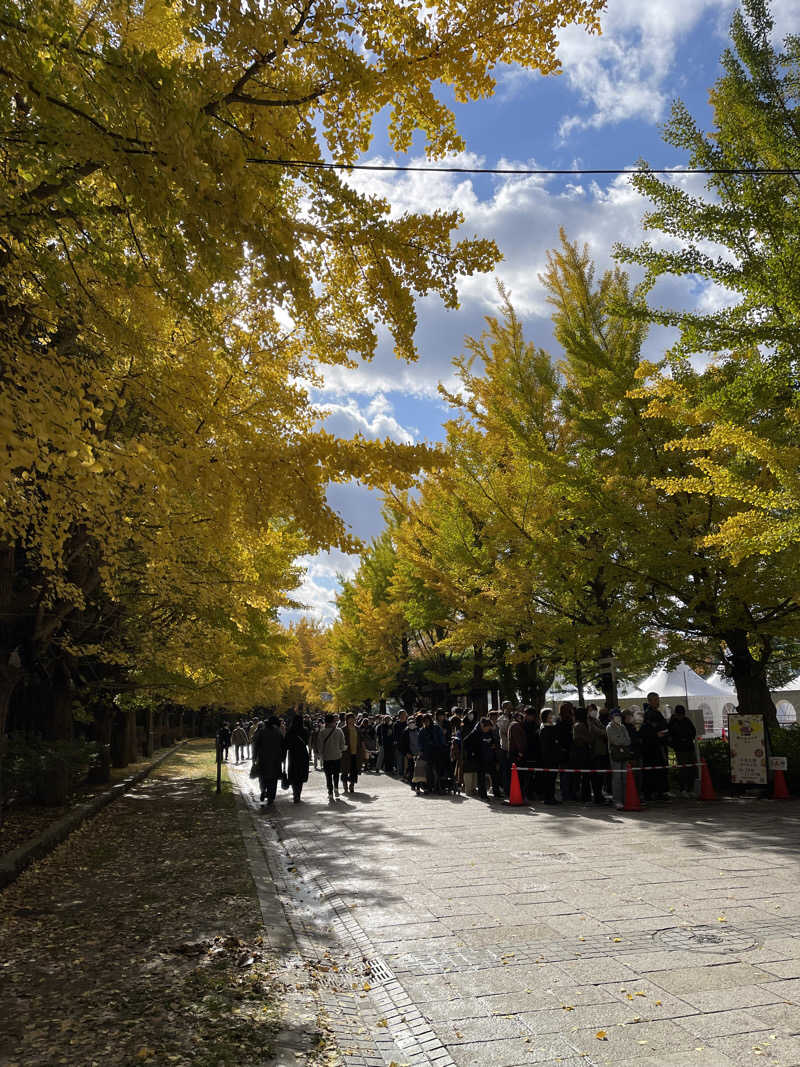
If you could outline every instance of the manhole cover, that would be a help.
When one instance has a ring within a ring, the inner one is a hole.
[[[654,935],[654,939],[668,949],[689,949],[700,952],[733,954],[748,951],[756,947],[757,943],[756,938],[728,927],[697,926],[672,928],[659,931]]]

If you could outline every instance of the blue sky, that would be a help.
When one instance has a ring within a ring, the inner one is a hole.
[[[559,227],[564,226],[570,239],[587,242],[600,268],[608,264],[614,241],[637,243],[644,204],[623,178],[581,179],[510,178],[435,174],[359,174],[353,184],[383,194],[398,212],[426,207],[460,208],[464,216],[462,236],[491,236],[504,256],[493,275],[463,280],[460,289],[461,308],[447,312],[436,299],[418,301],[417,364],[400,364],[383,343],[373,362],[355,370],[333,370],[315,399],[328,408],[327,427],[344,436],[354,434],[408,441],[439,440],[448,410],[437,394],[437,385],[451,376],[451,359],[463,351],[463,337],[481,333],[484,316],[495,311],[497,279],[507,286],[530,339],[553,350],[548,311],[537,281],[548,250],[557,244]],[[547,78],[511,67],[499,72],[497,93],[490,99],[454,107],[467,150],[457,165],[628,168],[644,157],[653,167],[678,166],[687,161],[660,137],[672,101],[680,97],[705,129],[712,124],[707,92],[720,73],[719,63],[735,3],[730,0],[608,0],[599,38],[572,27],[563,32],[559,49],[563,73]],[[306,605],[306,613],[324,621],[331,620],[338,573],[352,574],[359,560],[334,552],[309,559],[306,580],[296,594]],[[380,501],[360,486],[333,486],[328,496],[359,536],[368,539],[381,530]],[[671,285],[658,294],[668,304],[714,304],[725,297],[714,291]],[[423,162],[421,140],[405,158],[393,152],[379,123],[367,160],[378,162]],[[772,0],[777,37],[800,28],[800,0]],[[675,180],[700,191],[701,179],[677,176]]]

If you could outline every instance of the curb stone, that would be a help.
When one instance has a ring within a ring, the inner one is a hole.
[[[20,846],[0,859],[0,890],[13,883],[30,864],[46,856],[51,852],[85,821],[95,816],[107,805],[151,774],[157,767],[187,743],[187,738],[166,751],[145,768],[111,787],[91,800],[78,806],[51,824],[33,839]]]
[[[321,985],[318,996],[323,1026],[333,1037],[346,1067],[383,1067],[400,1063],[415,1067],[456,1067],[453,1060],[400,982],[383,961],[331,882],[315,866],[302,843],[287,834],[277,808],[269,821],[263,818],[242,774],[230,775],[239,799],[241,817],[249,824],[244,840],[261,853],[253,873],[258,888],[260,882],[267,891],[268,900],[262,902],[262,914],[272,923],[276,905],[281,911],[279,941],[284,943],[284,930],[288,928],[296,960],[331,965],[326,951],[342,952],[344,958],[362,963],[370,958],[373,965],[380,963],[384,976],[366,983],[346,977],[347,965],[342,963],[342,980],[328,988]],[[271,876],[268,884],[262,875],[265,866]],[[278,1053],[277,1063],[291,1062]],[[313,908],[309,910],[310,897],[314,897]],[[289,1044],[284,1053],[297,1046]]]
[[[270,1060],[279,1065],[297,1064],[311,1053],[321,1037],[318,1021],[318,1007],[314,1000],[298,991],[297,986],[303,984],[304,974],[298,967],[299,959],[298,946],[280,901],[267,857],[255,830],[248,805],[239,781],[229,772],[228,777],[232,784],[237,806],[237,817],[258,899],[264,927],[264,938],[271,952],[285,962],[283,977],[287,986],[283,1006],[283,1026],[274,1038],[274,1050]]]

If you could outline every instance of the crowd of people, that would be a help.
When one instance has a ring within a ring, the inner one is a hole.
[[[556,709],[515,708],[507,701],[483,717],[460,707],[410,714],[402,710],[396,717],[330,713],[312,720],[294,710],[282,719],[274,715],[220,728],[222,758],[228,759],[232,744],[237,762],[252,758],[251,777],[258,778],[262,802],[273,805],[279,783],[292,790],[294,803],[299,803],[311,764],[324,773],[329,801],[339,800],[340,792],[353,794],[361,773],[389,774],[407,782],[416,793],[464,793],[468,795],[508,797],[513,766],[517,768],[523,799],[552,806],[566,802],[624,807],[627,769],[632,768],[639,794],[647,802],[664,802],[671,799],[669,785],[670,749],[674,754],[678,795],[691,795],[696,779],[696,731],[682,704],[676,706],[667,720],[656,693],[650,693],[642,709],[579,708],[568,701]]]

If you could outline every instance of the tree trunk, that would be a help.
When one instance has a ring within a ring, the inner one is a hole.
[[[155,718],[157,714],[150,704],[146,710],[145,741],[145,747],[144,754],[147,758],[152,756],[156,746],[155,742],[156,726]]]
[[[525,663],[517,664],[519,687],[523,696],[523,703],[531,706],[534,712],[541,712],[547,697],[547,691],[553,683],[553,670],[542,671],[542,661],[538,656],[534,656]]]
[[[618,706],[618,691],[616,679],[616,671],[610,669],[600,673],[598,677],[598,684],[604,695],[606,706],[610,709]],[[613,660],[613,649],[609,648],[602,648],[601,653],[600,660]]]
[[[11,698],[22,678],[23,674],[22,670],[7,666],[0,666],[0,739],[5,737]]]
[[[582,666],[580,662],[575,660],[576,685],[578,696],[578,707],[585,710],[584,686]]]
[[[74,691],[70,674],[64,665],[57,664],[48,688],[50,710],[47,733],[48,739],[62,741],[72,740],[73,734],[73,724],[72,707]]]
[[[767,657],[760,660],[755,659],[750,650],[746,630],[734,630],[723,635],[729,651],[728,662],[737,693],[738,711],[743,714],[765,714],[770,725],[777,725],[776,709],[771,696],[766,676]]]
[[[114,711],[112,707],[105,704],[93,707],[94,725],[94,739],[98,749],[98,758],[90,774],[90,779],[93,784],[105,784],[110,781],[111,773],[111,730]]]
[[[387,703],[385,698],[380,698],[379,703],[379,713],[382,718],[386,713],[386,703]]]
[[[119,709],[115,714],[112,727],[111,738],[111,755],[113,766],[117,768],[124,768],[135,760],[137,751],[136,738],[136,718],[135,711]]]
[[[138,753],[136,714],[134,710],[126,713],[127,718],[126,745],[126,765],[136,761]]]

